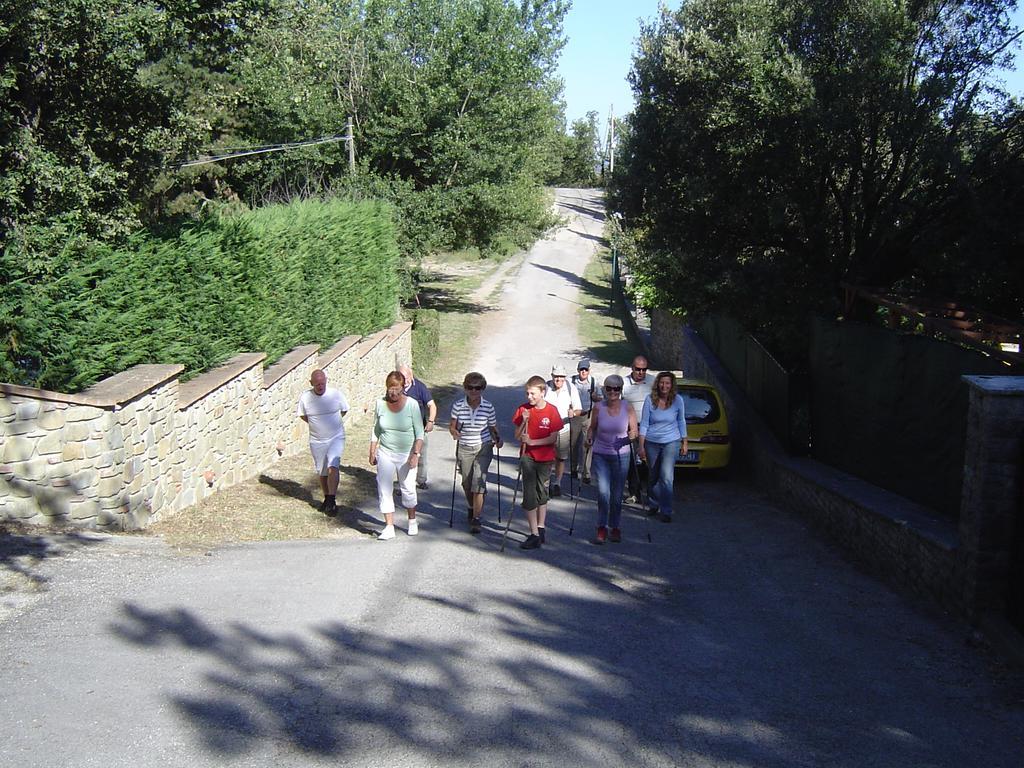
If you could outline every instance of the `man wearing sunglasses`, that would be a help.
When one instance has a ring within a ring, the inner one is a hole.
[[[647,396],[651,394],[654,378],[648,376],[648,359],[642,355],[637,355],[633,360],[630,373],[626,378],[622,398],[631,405],[638,416],[642,413],[644,402]],[[637,463],[628,474],[628,495],[626,501],[630,503],[635,503],[640,499],[641,475],[646,475],[646,465]],[[638,445],[635,439],[633,443],[634,455],[638,456]]]

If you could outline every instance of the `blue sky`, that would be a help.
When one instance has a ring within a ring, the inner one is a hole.
[[[632,94],[626,81],[639,31],[639,18],[650,21],[658,15],[658,0],[575,0],[566,18],[564,28],[568,41],[561,54],[559,72],[565,83],[566,114],[568,123],[584,117],[589,110],[597,110],[603,133],[612,104],[617,116],[633,110]],[[1006,76],[1007,86],[1011,93],[1024,96],[1024,57],[1018,52],[1018,69]],[[1018,27],[1024,26],[1024,8],[1019,7],[1014,16]],[[678,7],[678,0],[667,3],[672,8]]]

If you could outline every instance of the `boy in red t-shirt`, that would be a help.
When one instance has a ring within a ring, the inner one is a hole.
[[[513,418],[516,439],[522,444],[520,461],[523,489],[522,505],[526,513],[531,532],[525,541],[519,546],[523,549],[538,549],[545,540],[545,530],[547,497],[547,480],[556,457],[554,445],[564,423],[556,408],[544,400],[547,390],[545,379],[539,376],[532,376],[527,382],[525,387],[527,402],[518,407]]]

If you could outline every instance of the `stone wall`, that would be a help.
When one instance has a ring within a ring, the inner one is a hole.
[[[141,365],[104,380],[79,395],[71,395],[0,383],[0,518],[31,523],[66,522],[82,527],[118,530],[140,529],[165,514],[190,507],[210,494],[256,476],[277,459],[305,449],[308,431],[296,414],[296,403],[315,367],[325,369],[330,385],[341,388],[350,403],[349,424],[364,418],[382,388],[385,375],[402,362],[411,362],[411,323],[401,323],[367,337],[347,337],[322,353],[315,345],[299,347],[265,370],[263,353],[240,354],[221,367],[183,383],[179,381],[183,365]]]
[[[680,367],[687,376],[706,380],[717,386],[725,401],[732,439],[733,473],[748,480],[803,517],[873,573],[891,584],[973,620],[981,620],[991,611],[1001,611],[1015,526],[1021,524],[1022,458],[1024,454],[1024,380],[1020,377],[965,377],[971,388],[963,502],[958,526],[940,518],[922,506],[811,459],[788,456],[700,336],[666,312],[652,314],[651,351],[661,364]]]

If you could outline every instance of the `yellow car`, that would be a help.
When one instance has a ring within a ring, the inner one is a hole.
[[[727,419],[722,399],[712,385],[701,380],[677,378],[677,390],[684,400],[688,437],[688,452],[677,459],[676,466],[707,470],[725,468],[730,459],[730,439]]]

